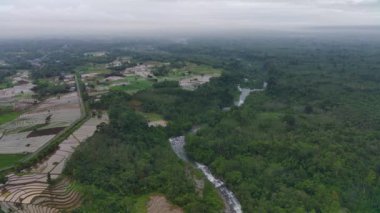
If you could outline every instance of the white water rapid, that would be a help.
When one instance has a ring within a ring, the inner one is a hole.
[[[225,201],[227,205],[228,209],[226,209],[226,213],[242,213],[241,205],[237,199],[233,192],[228,189],[223,181],[214,177],[208,167],[204,165],[197,162],[195,162],[196,167],[200,170],[213,185],[219,192]],[[174,137],[169,139],[169,141],[173,150],[179,158],[187,162],[190,162],[188,158],[184,149],[184,146],[186,142],[184,136],[180,136],[178,137]]]
[[[259,89],[242,88],[241,88],[239,84],[238,87],[239,92],[240,90],[240,94],[239,101],[238,101],[234,104],[239,107],[244,104],[245,101],[248,96],[251,92],[260,92],[265,91],[265,88],[266,90],[268,84],[266,83],[268,82],[264,82],[263,84],[263,88]]]

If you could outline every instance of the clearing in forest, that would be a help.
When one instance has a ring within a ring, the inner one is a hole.
[[[154,195],[156,196],[151,196],[149,201],[147,205],[147,213],[183,213],[183,210],[177,206],[173,206],[175,205],[169,203],[167,199],[163,196],[162,196]]]

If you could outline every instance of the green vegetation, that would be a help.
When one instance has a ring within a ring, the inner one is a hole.
[[[66,139],[86,121],[90,116],[87,102],[84,102],[83,111],[82,117],[70,126],[66,128],[55,136],[49,143],[45,144],[40,151],[31,154],[19,161],[6,171],[15,170],[18,172],[22,170],[22,169],[29,168],[44,159],[59,148],[59,144]],[[86,92],[83,87],[80,87],[80,93],[82,98]],[[35,128],[41,128],[45,126],[44,124],[40,125],[36,125]],[[80,86],[83,82],[79,82]],[[23,132],[28,129],[24,129]]]
[[[162,120],[164,119],[162,115],[155,113],[149,113],[137,112],[137,113],[142,115],[146,120],[151,121],[155,121]]]
[[[374,71],[380,68],[376,60],[380,53],[373,54],[373,50],[356,52],[356,46],[345,46],[346,50],[333,50],[328,47],[321,47],[317,52],[309,48],[293,48],[284,52],[271,49],[276,56],[265,69],[269,85],[268,91],[251,95],[242,108],[233,108],[230,112],[225,112],[219,121],[201,130],[195,135],[188,135],[186,148],[193,159],[208,164],[216,175],[223,178],[231,189],[237,194],[245,212],[378,212],[380,196],[380,156],[379,134],[380,120],[380,86],[377,82],[380,78],[379,73]]]
[[[100,64],[88,63],[88,64],[80,66],[79,66],[73,70],[77,73],[83,74],[86,73],[94,73],[103,74],[107,74],[111,72],[111,70],[107,69],[105,64]]]
[[[125,91],[130,94],[136,93],[136,92],[147,89],[152,87],[153,84],[152,81],[147,80],[143,78],[135,77],[129,77],[127,81],[126,85],[120,85],[111,87],[111,90],[116,91]]]
[[[59,148],[59,144],[66,139],[76,130],[88,119],[88,115],[86,113],[86,115],[78,120],[70,126],[65,128],[64,130],[59,133],[48,143],[38,152],[32,154],[26,158],[21,161],[19,161],[16,165],[14,169],[17,171],[21,171],[23,169],[28,168],[36,164],[42,160],[47,156],[55,151]]]
[[[12,76],[12,72],[9,70],[8,69],[4,70],[1,69],[1,65],[0,68],[0,89],[4,89],[7,88],[12,87],[12,81],[10,79],[11,74]]]
[[[207,65],[203,64],[199,65],[200,64],[188,63],[184,67],[174,71],[179,72],[185,72],[196,75],[207,75],[205,74],[212,75],[221,75],[222,71],[221,69],[217,69]]]
[[[34,92],[36,92],[39,98],[45,98],[50,95],[55,95],[63,93],[69,92],[70,88],[69,86],[63,83],[54,83],[48,80],[42,79],[38,80],[37,80],[34,82],[36,85],[33,89]]]
[[[372,39],[362,41],[318,39],[266,39],[230,41],[218,40],[194,40],[185,45],[141,42],[141,47],[135,43],[99,44],[90,43],[76,46],[52,55],[48,66],[34,71],[35,76],[57,76],[59,72],[69,72],[80,66],[92,63],[107,63],[122,55],[128,55],[137,63],[155,61],[163,65],[153,71],[158,77],[157,82],[135,77],[127,78],[129,85],[113,87],[110,93],[103,96],[99,102],[89,99],[92,107],[109,110],[111,124],[99,126],[97,133],[79,148],[67,165],[66,174],[77,182],[78,188],[84,195],[84,205],[76,212],[135,212],[144,211],[144,202],[151,193],[162,193],[173,203],[182,207],[187,212],[218,212],[221,208],[220,200],[212,187],[208,183],[203,190],[203,197],[195,192],[193,178],[198,173],[175,156],[168,144],[168,137],[186,134],[194,127],[203,127],[196,134],[188,135],[186,149],[191,159],[208,165],[214,174],[225,181],[227,185],[237,196],[243,207],[243,212],[378,212],[380,196],[380,75],[379,71],[380,43]],[[194,91],[184,91],[178,87],[178,80],[185,77],[204,74],[222,75]],[[238,94],[236,86],[260,88],[264,81],[269,82],[266,92],[252,93],[240,109],[232,105]],[[146,124],[146,118],[156,119],[158,114],[168,121],[168,128],[149,128]],[[96,50],[105,50],[109,53],[98,62],[94,59],[82,57],[83,53]],[[65,63],[62,71],[54,62],[58,59]],[[77,70],[86,72],[92,68],[81,67]],[[144,112],[144,117],[137,112]]]
[[[0,125],[6,123],[15,119],[22,113],[19,112],[11,111],[7,111],[5,112],[1,110],[0,111]]]
[[[135,202],[134,206],[131,212],[140,213],[147,213],[147,204],[149,201],[149,199],[150,195],[144,195],[139,197],[138,197]]]
[[[9,88],[13,86],[11,82],[7,82],[5,83],[0,83],[0,89],[4,89]]]
[[[216,175],[226,181],[228,187],[237,195],[243,206],[244,212],[336,212],[348,210],[354,212],[377,212],[380,190],[379,155],[380,147],[377,142],[380,138],[378,131],[380,125],[379,120],[380,97],[379,74],[374,71],[380,68],[376,60],[380,53],[372,48],[365,52],[358,46],[343,43],[345,49],[333,48],[328,45],[322,45],[316,50],[306,44],[294,48],[290,42],[288,48],[278,48],[270,45],[259,48],[244,47],[249,54],[242,56],[240,61],[231,60],[214,66],[222,67],[226,71],[222,77],[214,80],[193,92],[184,91],[174,87],[158,87],[140,92],[129,98],[133,102],[139,102],[144,112],[159,113],[170,123],[166,130],[170,136],[186,133],[193,125],[201,125],[205,127],[195,135],[187,135],[188,144],[186,148],[193,159],[208,164]],[[245,86],[260,87],[264,79],[270,84],[266,92],[252,94],[241,108],[232,107],[230,111],[222,112],[222,107],[231,106],[236,92],[236,85],[240,83]],[[215,53],[214,58],[222,57]],[[255,61],[256,56],[262,58]],[[234,55],[234,50],[228,54]],[[246,77],[249,82],[243,82]]]
[[[0,154],[0,168],[5,168],[11,166],[12,166],[17,162],[19,161],[27,155],[21,154]]]
[[[94,136],[85,143],[73,154],[72,159],[68,162],[65,173],[75,179],[81,186],[85,201],[83,205],[77,212],[132,212],[136,205],[140,205],[139,198],[151,193],[162,193],[173,203],[182,207],[189,212],[220,212],[222,205],[218,197],[211,187],[205,187],[201,196],[195,192],[195,185],[191,173],[192,168],[185,167],[173,152],[168,142],[168,136],[163,128],[149,128],[144,118],[131,110],[128,106],[129,96],[122,93],[112,93],[106,98],[109,106],[110,125],[103,125]]]
[[[178,88],[179,86],[179,82],[177,81],[171,81],[166,80],[158,82],[153,85],[154,88]]]

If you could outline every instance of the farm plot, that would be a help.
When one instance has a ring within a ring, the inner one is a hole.
[[[21,114],[17,112],[7,112],[5,113],[0,113],[0,125],[6,123],[15,119]]]
[[[0,197],[0,206],[3,211],[8,212],[60,212],[63,210],[69,211],[79,206],[81,202],[81,199],[79,195],[73,188],[69,181],[65,179],[54,185],[49,185],[47,182],[47,178],[46,174],[38,174],[25,176],[21,179],[14,175],[8,176],[10,183],[3,188]]]
[[[22,94],[34,94],[34,92],[32,90],[33,87],[35,87],[35,85],[31,83],[26,83],[28,84],[17,85],[10,88],[0,90],[0,100],[4,99],[8,99],[16,96]]]
[[[0,143],[0,154],[22,153],[32,153],[42,146],[54,137],[54,135],[50,135],[37,137],[27,137],[31,132],[30,130],[29,132],[25,132],[13,134],[5,135],[1,138]]]
[[[135,77],[130,76],[126,78],[124,83],[118,82],[118,85],[115,85],[111,87],[111,90],[116,91],[125,91],[131,94],[135,93],[141,90],[147,89],[152,87],[153,83],[153,82],[149,80],[139,76],[135,76]]]
[[[34,93],[31,89],[36,85],[29,83],[25,83],[27,84],[17,85],[10,88],[2,89],[0,91],[0,107],[13,107],[17,109],[24,109],[34,104],[35,100],[31,98]]]
[[[35,113],[29,112],[31,113],[26,113],[21,115],[16,119],[10,122],[4,124],[0,126],[0,131],[5,132],[8,134],[15,133],[16,133],[25,129],[28,128],[35,127],[33,126],[45,124],[46,120],[46,118],[50,115],[46,112],[42,113]]]
[[[74,191],[72,186],[69,181],[65,179],[52,186],[49,186],[48,181],[48,173],[52,179],[57,178],[62,172],[66,162],[79,144],[94,134],[99,124],[104,122],[108,123],[108,116],[104,114],[101,118],[93,117],[87,121],[78,129],[64,141],[60,144],[59,148],[55,153],[48,157],[41,163],[37,165],[28,172],[28,174],[20,176],[14,174],[8,175],[8,181],[2,186],[2,190],[0,192],[0,207],[7,211],[11,210],[16,211],[20,210],[20,206],[25,209],[44,209],[53,212],[60,212],[57,210],[72,210],[80,205],[81,199],[78,193]]]
[[[25,157],[25,155],[21,154],[10,154],[6,155],[0,155],[0,168],[2,168],[7,167],[12,165],[21,159]]]
[[[59,149],[45,160],[41,163],[35,166],[32,170],[32,172],[37,173],[51,173],[52,178],[58,177],[62,173],[64,166],[66,162],[79,144],[83,142],[89,137],[93,135],[97,128],[97,125],[104,122],[108,122],[108,116],[103,114],[102,118],[94,118],[96,117],[91,118],[87,121],[69,137],[59,145]]]
[[[43,206],[39,206],[28,204],[13,203],[5,202],[0,202],[0,208],[5,212],[23,212],[27,213],[31,212],[46,213],[57,213],[61,212],[57,209]]]
[[[77,67],[75,70],[75,71],[83,74],[84,73],[91,73],[104,74],[109,73],[112,71],[108,69],[106,64],[94,64],[90,63],[85,65]]]
[[[23,153],[33,153],[45,144],[66,127],[70,125],[81,117],[79,98],[76,92],[68,94],[47,99],[39,104],[35,108],[28,112],[23,114],[16,119],[0,126],[0,133],[2,133],[2,137],[0,139],[0,154]]]

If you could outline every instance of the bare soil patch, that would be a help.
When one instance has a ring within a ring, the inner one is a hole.
[[[156,121],[152,121],[148,122],[148,126],[151,127],[157,127],[161,126],[162,127],[166,127],[167,125],[167,121],[163,120],[160,120]]]
[[[55,127],[57,128],[52,128],[39,130],[33,131],[28,135],[27,134],[27,138],[34,137],[36,137],[48,135],[53,135],[57,134],[62,131],[62,130],[66,128],[64,127]]]
[[[150,213],[183,213],[183,210],[180,208],[169,203],[165,197],[163,196],[159,196],[155,195],[157,196],[151,196],[149,201],[147,205],[147,212]]]

